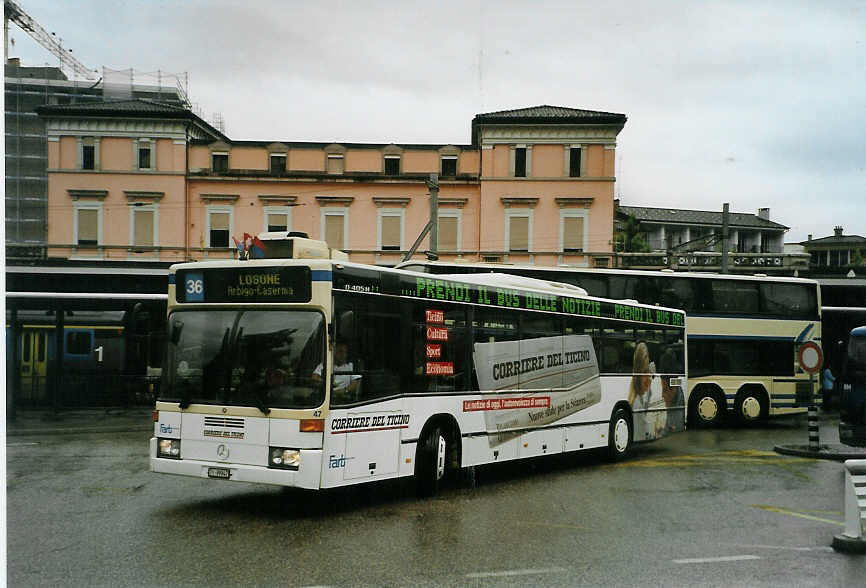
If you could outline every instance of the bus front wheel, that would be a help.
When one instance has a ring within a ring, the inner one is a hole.
[[[438,492],[446,473],[446,451],[447,447],[446,440],[439,427],[433,427],[420,442],[416,454],[415,475],[417,492],[419,496],[433,496]]]
[[[726,404],[723,396],[720,391],[713,388],[703,387],[692,392],[689,405],[690,407],[689,421],[691,425],[702,428],[707,428],[717,426],[721,424],[724,418],[726,410]]]
[[[623,459],[630,453],[633,437],[633,431],[632,422],[628,411],[621,407],[614,410],[610,421],[609,430],[608,457],[613,461],[618,461]]]

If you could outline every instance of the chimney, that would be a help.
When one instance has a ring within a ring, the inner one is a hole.
[[[843,227],[841,226],[835,226],[834,229],[834,236],[837,237],[842,237],[843,235]]]
[[[812,234],[808,234],[807,239],[807,241],[811,241],[813,236]]]
[[[768,221],[770,220],[770,208],[760,208],[759,207],[757,216],[761,219]]]

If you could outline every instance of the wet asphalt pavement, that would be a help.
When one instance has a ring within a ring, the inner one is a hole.
[[[630,460],[611,465],[595,454],[583,454],[481,468],[474,487],[451,487],[434,499],[415,499],[410,482],[393,482],[317,494],[255,485],[157,475],[148,472],[146,431],[94,431],[51,435],[27,432],[7,437],[8,577],[9,586],[375,585],[570,586],[697,585],[720,586],[858,586],[866,582],[866,556],[839,555],[829,547],[843,522],[842,465],[837,462],[774,453],[774,445],[807,442],[805,417],[780,419],[758,428],[691,431],[639,448]],[[835,420],[822,418],[822,441],[833,441]]]

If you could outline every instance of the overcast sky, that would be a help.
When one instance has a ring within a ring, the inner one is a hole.
[[[759,207],[771,207],[771,219],[790,227],[785,242],[830,235],[841,224],[847,234],[866,235],[866,197],[864,167],[866,140],[866,49],[866,1],[608,2],[480,0],[405,2],[214,1],[91,1],[15,0],[46,29],[57,34],[88,67],[189,73],[189,92],[208,120],[215,111],[223,114],[227,135],[234,139],[468,144],[471,118],[477,113],[547,104],[623,113],[629,118],[618,139],[616,192],[624,205],[720,210],[726,201],[734,212],[756,212]],[[26,65],[57,64],[56,59],[11,24],[15,47],[9,51]]]

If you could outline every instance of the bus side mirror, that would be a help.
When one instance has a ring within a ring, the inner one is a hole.
[[[178,343],[183,329],[184,323],[178,321],[173,324],[171,330],[170,339],[173,345],[177,345]]]

